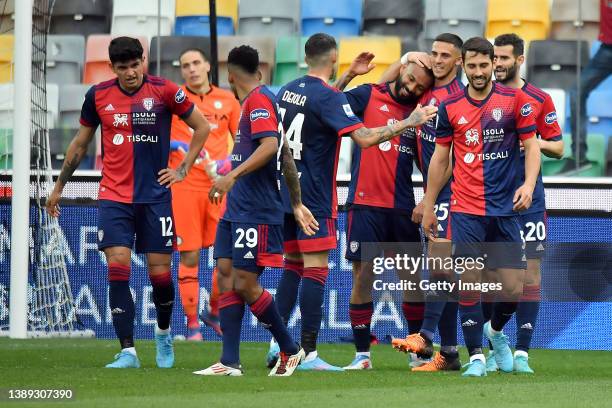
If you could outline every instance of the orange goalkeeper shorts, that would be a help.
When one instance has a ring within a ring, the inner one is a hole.
[[[217,227],[221,214],[224,203],[217,205],[210,202],[208,196],[208,191],[194,191],[180,188],[176,185],[172,187],[172,199],[173,215],[175,223],[175,232],[178,251],[191,251],[209,247],[214,243]]]

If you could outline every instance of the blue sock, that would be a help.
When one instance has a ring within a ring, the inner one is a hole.
[[[324,299],[325,285],[328,273],[328,267],[312,267],[308,268],[304,268],[303,280],[300,295],[300,307],[302,322],[301,338],[302,346],[307,354],[308,353],[316,350],[316,342],[322,319],[322,307]]]
[[[166,271],[168,272],[158,274],[150,275],[150,280],[152,284],[152,297],[155,305],[157,317],[157,324],[160,329],[165,330],[169,328],[175,296],[175,291],[171,276],[171,271]]]
[[[373,312],[373,302],[370,302],[362,304],[357,304],[349,303],[349,313],[354,339],[355,346],[357,352],[366,352],[370,351],[370,345],[371,341],[370,336],[370,328]]]
[[[483,327],[483,316],[482,307],[480,301],[480,292],[465,291],[460,293],[459,311],[465,343],[470,355],[479,354],[482,352]]]
[[[516,311],[517,331],[517,336],[516,349],[528,352],[530,347],[533,334],[535,328],[540,307],[540,285],[526,285],[523,289],[523,295]]]
[[[125,265],[117,264],[108,264],[109,293],[109,304],[112,316],[113,326],[122,348],[134,347],[133,333],[134,331],[135,306],[129,286],[130,267]]]
[[[429,340],[433,340],[434,335],[436,327],[440,325],[442,313],[445,308],[446,302],[436,301],[429,301],[429,298],[425,305],[423,322],[420,329],[420,333],[424,336],[428,338]]]
[[[457,346],[457,319],[459,304],[455,301],[448,301],[445,305],[438,323],[438,328],[440,335],[442,348],[443,347]]]
[[[288,354],[295,354],[299,351],[295,342],[291,337],[286,326],[283,322],[275,304],[273,297],[264,289],[259,298],[249,306],[252,312],[263,325],[271,332],[279,346],[281,351]]]
[[[505,324],[509,321],[516,310],[518,303],[516,302],[495,302],[493,310],[493,314],[491,318],[491,329],[498,331],[502,331]]]
[[[297,301],[299,285],[303,274],[303,262],[289,260],[285,260],[284,270],[280,280],[277,286],[277,290],[275,298],[276,304],[281,317],[286,326]]]
[[[423,319],[424,315],[425,303],[423,302],[405,302],[405,300],[402,304],[402,310],[408,326],[408,330],[409,334],[413,334],[418,333],[422,326]]]
[[[230,291],[219,295],[219,315],[221,328],[223,333],[222,340],[222,354],[220,362],[227,366],[238,366],[240,362],[240,357],[239,350],[242,321],[244,314],[244,300],[234,292]]]

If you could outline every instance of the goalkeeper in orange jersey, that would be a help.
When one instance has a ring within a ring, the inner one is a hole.
[[[201,249],[210,247],[213,243],[224,203],[214,204],[207,199],[215,178],[230,171],[231,165],[228,155],[231,149],[229,137],[235,137],[240,113],[240,105],[232,93],[213,86],[209,81],[210,64],[203,50],[192,48],[182,52],[179,58],[181,73],[185,83],[181,86],[200,111],[210,121],[211,131],[209,137],[192,170],[182,182],[172,186],[172,204],[180,261],[178,277],[180,297],[187,320],[188,340],[202,340],[198,318],[199,285],[198,270]],[[172,121],[170,167],[181,161],[192,137],[192,130],[175,116]],[[218,291],[216,281],[216,267],[212,277],[212,288],[210,298],[210,308],[203,316],[204,323],[212,327],[220,336],[221,332],[218,317]]]

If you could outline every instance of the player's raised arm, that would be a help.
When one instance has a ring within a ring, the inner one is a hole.
[[[79,165],[83,158],[87,154],[87,150],[95,134],[95,128],[81,125],[77,133],[68,146],[63,165],[59,176],[56,182],[53,190],[46,202],[46,210],[51,216],[56,217],[60,216],[59,202],[63,189],[70,178]]]
[[[425,67],[431,70],[431,58],[428,53],[422,52],[408,52],[401,57],[401,59],[393,63],[384,71],[379,80],[378,83],[384,83],[393,81],[399,76],[402,65],[406,65],[411,62],[415,63],[421,67]]]
[[[351,80],[360,75],[364,75],[368,73],[375,68],[376,64],[372,63],[373,58],[376,56],[372,53],[366,51],[359,54],[352,62],[348,70],[344,72],[340,78],[334,83],[334,87],[340,90],[344,90]]]
[[[407,119],[385,126],[374,128],[369,128],[361,127],[351,132],[350,137],[362,148],[366,148],[389,140],[402,133],[409,128],[421,125],[425,123],[429,120],[435,117],[438,108],[434,106],[428,106],[422,107],[419,103]]]

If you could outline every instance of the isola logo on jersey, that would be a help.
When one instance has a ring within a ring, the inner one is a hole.
[[[271,116],[268,110],[262,108],[258,108],[251,111],[250,116],[250,122],[254,122],[260,119],[267,119]]]

